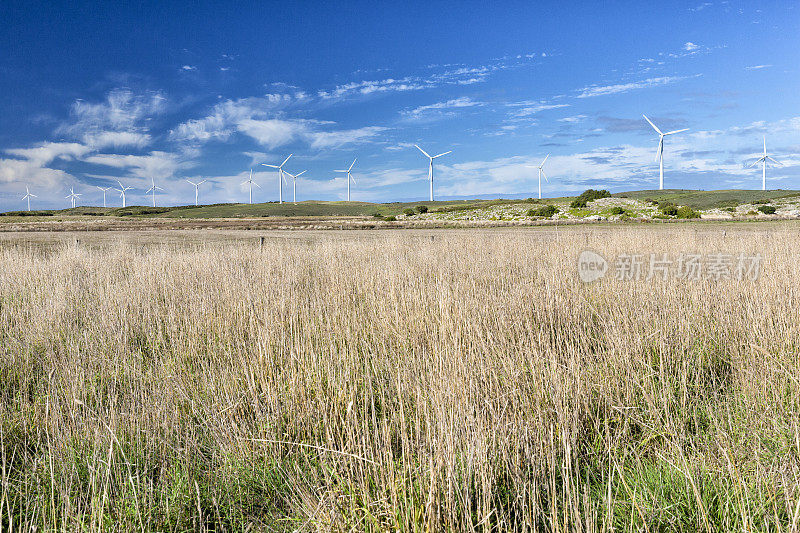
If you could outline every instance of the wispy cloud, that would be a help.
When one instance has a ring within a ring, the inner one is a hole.
[[[759,70],[773,67],[773,65],[769,64],[762,64],[758,65],[750,66],[745,67],[745,70]]]
[[[473,100],[467,96],[416,107],[412,109],[401,111],[404,119],[412,121],[425,120],[430,120],[447,116],[451,116],[455,113],[449,110],[464,108],[484,106],[483,102]]]
[[[525,117],[534,115],[546,110],[549,110],[569,107],[571,104],[561,103],[553,103],[545,101],[525,101],[521,102],[516,102],[507,104],[509,107],[516,108],[512,114],[517,117]]]
[[[586,98],[616,94],[619,94],[641,89],[655,87],[664,86],[688,79],[698,77],[699,75],[693,76],[667,76],[650,78],[636,82],[599,86],[595,85],[586,87],[580,90],[580,94],[576,98]]]

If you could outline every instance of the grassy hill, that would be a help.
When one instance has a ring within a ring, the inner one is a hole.
[[[651,199],[659,201],[665,200],[680,205],[686,205],[695,209],[703,209],[731,207],[741,204],[753,203],[755,201],[800,196],[800,191],[782,190],[720,190],[708,191],[673,189],[647,190],[616,193],[611,196],[640,200]]]
[[[62,210],[16,211],[0,214],[6,220],[32,217],[75,216],[91,217],[100,216],[148,218],[177,218],[194,219],[217,218],[298,217],[388,216],[401,214],[404,210],[424,205],[432,212],[447,212],[477,209],[506,204],[539,203],[532,199],[496,199],[492,200],[463,200],[380,203],[329,201],[308,201],[296,203],[218,204],[196,206],[179,206],[163,207],[133,206],[122,208],[80,207]],[[726,190],[708,191],[673,189],[620,192],[611,196],[641,200],[650,199],[660,201],[664,200],[698,209],[706,209],[718,207],[728,207],[761,200],[800,196],[800,191],[782,190]],[[555,202],[568,200],[572,197],[545,198],[541,202]]]

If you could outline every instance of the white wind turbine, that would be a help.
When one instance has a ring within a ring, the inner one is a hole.
[[[532,166],[528,165],[527,168],[538,168],[538,198],[541,199],[541,180],[543,176],[548,184],[549,182],[543,168],[543,167],[550,154],[548,154],[539,166]]]
[[[752,168],[759,163],[762,163],[762,190],[766,190],[766,169],[768,160],[779,165],[783,166],[784,165],[767,154],[765,135],[764,137],[764,147],[763,156],[758,159],[751,164],[748,168]]]
[[[334,170],[334,172],[342,173],[346,173],[347,187],[347,201],[350,202],[350,182],[356,183],[354,179],[351,175],[351,171],[357,159],[358,158],[354,158],[354,160],[350,166],[347,170]]]
[[[144,193],[147,194],[152,192],[152,195],[153,207],[156,207],[156,191],[159,190],[164,191],[164,189],[156,185],[154,181],[154,178],[151,178],[151,187]]]
[[[112,187],[107,187],[105,188],[97,186],[95,187],[99,189],[103,192],[103,207],[106,208],[106,193],[107,191],[112,189]]]
[[[71,191],[70,195],[69,195],[64,198],[71,199],[71,207],[74,208],[76,207],[76,199],[82,195],[79,193],[74,193],[74,188],[71,187]]]
[[[278,170],[278,177],[279,199],[279,203],[282,203],[282,181],[285,182],[285,177],[283,176],[284,172],[283,167],[286,163],[292,156],[294,154],[290,154],[280,165],[276,166],[275,165],[263,164],[262,165],[270,168],[274,168]]]
[[[663,190],[664,167],[663,160],[664,138],[669,135],[680,133],[688,130],[688,128],[662,133],[660,129],[647,117],[643,115],[645,119],[659,135],[659,145],[657,150],[656,159],[660,164],[660,175],[659,190]]]
[[[427,157],[429,158],[429,176],[428,174],[430,189],[430,201],[434,201],[433,182],[433,160],[437,158],[448,154],[453,151],[449,151],[433,156],[431,156],[416,144],[414,146]]]
[[[207,181],[205,179],[201,181],[196,183],[191,181],[191,180],[186,179],[185,181],[186,181],[191,184],[195,187],[195,206],[199,205],[198,204],[198,194],[199,186]]]
[[[257,183],[252,180],[252,170],[251,168],[249,179],[242,182],[242,184],[248,183],[249,185],[249,204],[252,204],[252,186],[255,185],[259,188],[262,188]]]
[[[21,199],[23,200],[27,200],[27,211],[30,211],[30,198],[32,197],[36,198],[37,196],[29,192],[29,188],[26,184],[26,195]]]
[[[121,193],[120,194],[122,199],[122,208],[126,207],[126,191],[129,190],[134,189],[131,187],[127,187],[123,186],[121,182],[118,179],[117,181],[120,187],[119,189],[114,189]]]
[[[292,174],[287,171],[283,172],[288,175],[292,178],[293,182],[293,203],[297,204],[296,203],[296,181],[298,177],[299,177],[307,171],[303,169],[303,171],[295,175]]]

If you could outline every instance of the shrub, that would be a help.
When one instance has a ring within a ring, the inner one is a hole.
[[[412,216],[416,214],[416,213],[413,209],[409,208],[405,208],[403,212],[405,216]]]
[[[677,208],[676,212],[677,218],[684,219],[691,219],[700,218],[700,213],[687,206],[682,206]]]
[[[527,216],[536,217],[551,217],[559,211],[555,206],[551,205],[544,205],[544,206],[528,210]]]
[[[610,215],[621,215],[625,214],[625,209],[619,206],[615,206],[610,209],[609,212]]]
[[[664,215],[673,216],[677,215],[678,208],[674,203],[668,202],[663,201],[659,203],[659,209]]]
[[[378,219],[383,219],[383,215],[377,212],[372,214],[372,217]]]
[[[587,202],[585,199],[577,198],[570,203],[570,208],[576,209],[577,208],[586,208],[587,206]]]
[[[771,201],[768,199],[759,199],[754,201],[753,200],[753,205],[760,205],[767,204]]]
[[[421,214],[427,213],[428,211],[428,206],[424,205],[420,205],[416,207],[416,211]]]
[[[397,220],[395,216],[391,215],[384,217],[385,222],[386,221],[392,221],[392,222]]]
[[[590,202],[594,200],[612,196],[608,190],[600,190],[588,189],[582,193],[576,198],[584,200],[587,202]]]
[[[757,208],[761,213],[766,214],[773,214],[776,212],[776,208],[774,206],[768,205],[761,205]]]

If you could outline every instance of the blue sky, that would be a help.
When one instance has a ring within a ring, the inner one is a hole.
[[[128,204],[149,204],[143,194],[152,179],[166,190],[158,200],[161,205],[190,203],[195,190],[183,180],[209,179],[201,188],[202,203],[247,201],[247,187],[241,184],[252,166],[258,184],[253,201],[277,201],[277,175],[259,163],[280,163],[290,152],[289,172],[309,171],[298,180],[298,199],[339,200],[346,196],[346,181],[332,170],[347,167],[355,156],[353,199],[366,201],[414,200],[427,198],[427,160],[412,146],[416,142],[429,152],[454,151],[436,162],[436,198],[536,196],[536,165],[549,153],[544,196],[566,195],[592,187],[616,191],[657,188],[656,135],[641,117],[644,112],[664,129],[691,128],[668,139],[665,152],[665,186],[672,188],[760,188],[760,171],[743,168],[743,162],[758,154],[765,133],[769,151],[785,165],[768,170],[768,188],[800,188],[800,46],[800,6],[795,2],[613,2],[587,6],[585,2],[341,2],[138,3],[16,2],[0,3],[0,210],[21,209],[26,184],[37,196],[31,207],[65,207],[70,187],[83,194],[80,205],[99,205],[103,196],[94,186],[129,185]]]

